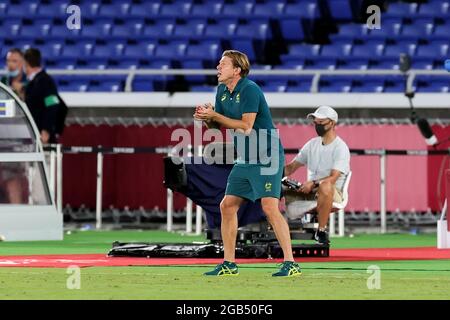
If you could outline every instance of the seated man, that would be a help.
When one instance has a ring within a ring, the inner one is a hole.
[[[342,202],[342,190],[346,177],[350,170],[350,154],[348,146],[341,138],[337,136],[335,130],[338,119],[338,114],[334,109],[328,106],[320,106],[314,113],[308,114],[307,118],[312,119],[317,133],[319,137],[313,138],[306,143],[298,154],[290,163],[285,166],[285,175],[288,176],[292,174],[301,166],[306,165],[308,170],[308,181],[304,182],[298,191],[293,196],[292,192],[286,194],[286,204],[293,200],[317,200],[317,205],[318,221],[319,227],[315,234],[315,239],[320,243],[325,244],[329,244],[328,234],[326,229],[333,202]]]

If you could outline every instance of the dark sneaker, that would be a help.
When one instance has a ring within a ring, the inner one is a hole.
[[[320,244],[328,245],[330,243],[328,233],[327,231],[321,231],[317,230],[314,236],[314,239]]]
[[[281,269],[277,272],[272,274],[272,276],[277,277],[293,277],[300,276],[302,273],[299,265],[296,263],[292,261],[286,261],[281,264]]]
[[[225,261],[222,263],[217,265],[214,270],[204,273],[204,275],[209,276],[235,276],[239,275],[239,273],[238,268],[236,264],[232,262]]]

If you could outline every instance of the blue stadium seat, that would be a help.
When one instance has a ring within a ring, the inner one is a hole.
[[[37,16],[42,17],[59,17],[68,16],[67,11],[67,7],[70,5],[71,1],[67,0],[68,1],[61,2],[41,3],[38,8],[36,14]]]
[[[219,1],[215,2],[208,1],[208,2],[201,4],[193,4],[190,15],[195,18],[202,17],[200,18],[215,17],[220,17],[220,15],[222,11],[223,5],[223,1]]]
[[[69,38],[78,37],[80,33],[80,29],[68,29],[66,25],[65,24],[63,25],[55,25],[51,27],[50,32],[50,37],[53,39],[65,39]]]
[[[142,38],[147,39],[157,39],[161,38],[164,39],[169,38],[172,36],[174,28],[175,28],[175,22],[172,20],[161,20],[163,21],[158,21],[158,23],[150,25],[146,25],[143,27],[142,34]]]
[[[98,10],[98,15],[101,17],[110,17],[115,18],[125,16],[127,16],[130,8],[130,4],[128,3],[115,3],[111,4],[101,4]]]
[[[279,24],[280,22],[280,27],[283,38],[287,41],[300,41],[304,39],[305,38],[305,34],[303,28],[303,26],[300,20],[301,19],[280,19]]]
[[[82,13],[82,19],[86,18],[95,19],[99,17],[99,10],[101,5],[101,1],[95,0],[97,1],[90,1],[84,2],[80,5],[80,9]]]
[[[401,41],[396,44],[386,44],[384,52],[384,56],[389,57],[399,57],[401,53],[409,54],[410,56],[414,56],[415,48],[416,50],[416,45],[414,42],[408,41],[402,42],[404,41]]]
[[[0,5],[0,15],[1,17],[6,16],[8,6],[9,2],[8,4],[5,0],[5,2],[1,2]]]
[[[415,57],[419,58],[440,59],[444,60],[447,56],[449,51],[449,43],[434,42],[427,45],[418,45]]]
[[[10,3],[7,7],[7,16],[10,17],[16,17],[27,18],[35,16],[39,6],[39,2],[33,1],[24,1],[26,2],[18,3]]]
[[[200,44],[194,45],[189,45],[186,51],[185,59],[204,60],[209,60],[215,63],[219,60],[222,52],[222,48],[221,47],[220,42],[216,41],[217,42],[204,42]]]
[[[290,82],[286,91],[289,92],[311,92],[312,78],[311,76],[303,76],[301,77],[297,77],[294,81],[290,81]],[[293,84],[290,83],[293,82]]]
[[[171,37],[177,39],[202,39],[203,34],[206,26],[206,21],[190,21],[189,23],[185,24],[176,24],[173,33]]]
[[[150,79],[135,79],[132,84],[132,91],[135,92],[151,92],[155,91],[154,86],[153,79],[149,78]]]
[[[20,38],[25,39],[42,39],[48,37],[51,28],[50,24],[35,24],[33,25],[23,25],[20,31]]]
[[[449,33],[450,27],[450,21],[448,21],[444,24],[440,25],[436,25],[433,34],[430,36],[434,39],[441,39],[450,40],[450,31]]]
[[[18,38],[20,32],[21,26],[20,24],[4,24],[4,25],[0,27],[0,39],[11,38]]]
[[[370,39],[397,39],[401,33],[402,23],[398,22],[394,22],[390,23],[386,21],[383,20],[382,24],[383,24],[381,29],[372,29],[369,34]]]
[[[304,1],[306,2],[288,3],[286,4],[284,14],[286,17],[290,17],[312,19],[316,19],[320,17],[320,10],[318,5],[316,1]]]
[[[41,50],[41,52],[42,56],[46,58],[57,58],[61,56],[62,49],[65,43],[61,42],[55,41],[50,41],[37,47]]]
[[[331,1],[327,1],[329,9],[330,14],[333,19],[336,20],[340,21],[351,20],[353,19],[352,8],[351,8],[349,0],[335,0]]]
[[[180,62],[183,69],[204,69],[203,61],[199,60],[184,60]],[[204,84],[207,80],[207,76],[203,75],[185,75],[184,78],[190,85],[200,84]]]
[[[383,58],[379,60],[373,60],[369,66],[369,69],[382,69],[395,70],[399,70],[399,57],[395,57],[397,58]]]
[[[166,59],[175,60],[182,59],[184,56],[187,45],[184,43],[173,43],[169,44],[161,44],[157,46],[154,55],[157,58],[162,59]]]
[[[265,92],[285,92],[287,88],[287,80],[278,80],[276,81],[270,81],[266,83],[262,86],[262,90]]]
[[[251,15],[253,10],[254,4],[252,1],[248,1],[244,0],[245,1],[240,1],[236,3],[225,3],[222,10],[221,16],[224,17],[230,17],[239,18]]]
[[[404,3],[399,2],[395,3],[390,3],[385,13],[383,13],[383,17],[389,18],[390,17],[398,17],[402,18],[406,16],[411,17],[416,15],[418,11],[418,4],[416,3]]]
[[[305,59],[301,58],[297,58],[297,59],[288,60],[284,62],[282,63],[284,64],[274,66],[273,69],[278,69],[303,70],[305,66],[306,62]]]
[[[305,69],[315,69],[328,70],[332,70],[336,69],[337,63],[337,59],[332,57],[322,57],[314,59],[308,60],[307,60],[304,66],[302,67]]]
[[[339,31],[336,35],[331,35],[332,40],[347,40],[364,39],[368,38],[369,34],[369,30],[365,24],[361,24],[351,23],[349,24],[343,24],[339,26]]]
[[[234,20],[230,21],[222,21],[221,23],[217,24],[207,25],[205,30],[204,37],[206,39],[216,39],[229,38],[233,37],[236,31],[237,26],[237,22]]]
[[[379,93],[383,92],[384,88],[384,77],[382,76],[358,76],[353,79],[351,92],[368,93]]]
[[[65,45],[62,49],[62,51],[61,56],[67,58],[80,58],[89,57],[93,48],[93,44],[91,43],[78,43],[80,44],[72,45]]]
[[[124,48],[124,44],[116,43],[109,43],[107,44],[102,45],[100,44],[96,44],[92,51],[92,56],[98,58],[112,58],[119,57],[123,55]]]
[[[336,45],[332,44],[328,45],[323,45],[320,54],[321,57],[328,57],[326,58],[333,57],[347,57],[350,55],[352,48],[352,44],[348,43],[344,44],[342,44]]]
[[[92,82],[89,84],[88,91],[93,92],[120,92],[124,91],[124,81],[107,79],[105,78],[100,81],[92,83]]]
[[[348,59],[344,60],[337,65],[337,69],[356,70],[365,70],[369,68],[369,63],[368,59],[360,59],[350,58],[352,59]]]
[[[270,2],[262,3],[256,3],[253,9],[253,13],[252,16],[258,18],[278,18],[284,15],[285,2],[283,1],[268,1]]]
[[[84,76],[55,76],[54,79],[56,80],[59,91],[66,92],[85,92],[88,90],[90,79],[90,77]]]
[[[354,45],[353,46],[351,55],[354,57],[368,58],[373,57],[378,57],[383,55],[384,46],[383,42],[370,42],[370,43]]]
[[[126,45],[123,54],[125,58],[143,59],[153,57],[156,48],[156,44],[153,42],[145,42],[147,43],[143,43],[132,45]]]
[[[403,93],[405,90],[405,80],[403,76],[395,76],[391,75],[389,76],[385,76],[384,92],[399,93],[399,92]]]
[[[139,24],[125,25],[114,25],[112,28],[111,33],[111,37],[115,39],[135,39],[141,36],[143,25],[138,23]]]
[[[256,64],[251,67],[252,70],[249,77],[250,77],[251,80],[259,82],[264,82],[269,80],[274,79],[274,76],[267,75],[263,75],[255,74],[254,70],[271,70],[273,66],[269,65],[260,65]]]
[[[90,58],[83,60],[78,60],[76,64],[76,69],[106,69],[108,66],[108,62],[107,58],[88,57]]]
[[[72,70],[76,68],[77,68],[77,59],[71,58],[65,58],[57,57],[59,58],[54,57],[52,58],[49,56],[45,56],[46,58],[44,59],[49,60],[52,62],[50,69],[63,69]]]
[[[232,40],[231,43],[231,48],[245,53],[248,57],[251,62],[255,60],[256,59],[256,55],[255,50],[253,46],[253,44],[251,40]]]
[[[428,39],[433,32],[433,27],[435,27],[431,24],[424,24],[426,25],[418,24],[415,24],[411,25],[403,25],[401,33],[401,38],[406,40],[407,39]]]
[[[19,39],[15,39],[12,43],[11,41],[8,46],[4,48],[7,51],[9,48],[14,47],[22,49],[23,51],[31,47],[34,47],[35,45],[34,41],[31,39],[23,39],[17,38]]]
[[[351,92],[352,85],[352,81],[350,80],[343,80],[325,81],[321,80],[320,82],[319,80],[319,92],[325,93],[342,92]]]
[[[161,3],[157,2],[146,2],[142,3],[133,3],[130,8],[129,10],[129,14],[131,17],[135,17],[146,18],[150,19],[159,17],[159,13],[161,5]]]
[[[433,2],[421,4],[418,11],[418,15],[420,16],[436,18],[444,18],[449,16],[450,12],[450,2],[448,1],[433,1]]]
[[[109,67],[111,68],[124,69],[135,69],[139,67],[140,66],[140,62],[139,59],[135,58],[121,58],[119,59],[109,63]]]
[[[245,39],[252,40],[250,39],[263,40],[268,40],[272,39],[272,34],[269,22],[267,21],[252,21],[245,25],[241,24],[237,26],[236,32],[233,38],[236,39]]]
[[[430,76],[422,75],[416,77],[415,82],[417,85],[417,92],[446,92],[444,93],[450,92],[450,81],[449,77],[443,76],[445,77],[439,76]]]
[[[283,54],[281,56],[281,60],[284,61],[294,60],[300,58],[306,58],[310,57],[319,56],[321,47],[320,45],[314,45],[298,44],[294,44],[289,46],[289,52],[287,55]]]
[[[416,57],[415,56],[412,62],[412,67],[410,68],[414,69],[433,70],[434,68],[434,63],[427,58],[423,59]],[[440,63],[440,69],[442,69],[442,63]]]
[[[61,84],[58,85],[58,90],[61,92],[84,92],[88,91],[88,87],[89,85],[88,83],[75,81],[76,82],[73,82]]]
[[[104,39],[104,38],[109,36],[111,31],[112,25],[108,23],[104,23],[106,24],[101,24],[85,25],[81,28],[81,32],[80,34],[83,38],[84,39]]]
[[[189,16],[191,9],[192,5],[192,1],[176,1],[178,2],[170,3],[163,3],[161,6],[159,13],[160,16],[165,18],[170,17],[170,18],[185,17]]]
[[[159,59],[151,60],[150,63],[145,67],[152,69],[168,69],[172,68],[172,65],[170,60],[165,58],[157,58]],[[161,88],[162,89],[166,88],[165,87],[167,82],[175,79],[175,75],[154,75],[150,76],[154,81],[156,86]]]

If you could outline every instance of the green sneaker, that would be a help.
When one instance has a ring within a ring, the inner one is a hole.
[[[286,261],[281,264],[281,269],[277,272],[272,274],[272,276],[277,277],[293,277],[300,276],[302,273],[299,265],[293,261]]]
[[[204,275],[209,276],[235,276],[239,275],[239,273],[238,268],[236,264],[232,262],[225,261],[222,263],[217,265],[214,270],[204,273]]]

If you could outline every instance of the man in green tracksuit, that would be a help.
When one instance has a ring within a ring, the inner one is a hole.
[[[272,276],[297,276],[301,274],[299,265],[294,262],[292,251],[289,227],[278,207],[281,194],[281,182],[284,165],[284,151],[272,120],[271,114],[262,91],[257,84],[247,78],[250,68],[250,64],[248,58],[245,54],[235,50],[228,50],[224,52],[217,68],[219,85],[217,91],[215,107],[210,104],[200,105],[196,107],[194,118],[204,121],[208,128],[218,128],[222,127],[235,130],[232,133],[237,154],[237,159],[228,179],[225,195],[220,205],[222,219],[221,224],[221,231],[224,248],[224,262],[211,271],[204,274],[215,276],[238,275],[239,271],[235,261],[235,249],[238,223],[237,218],[237,212],[241,204],[247,200],[254,201],[261,199],[262,208],[277,237],[284,254],[284,262],[280,270]]]

